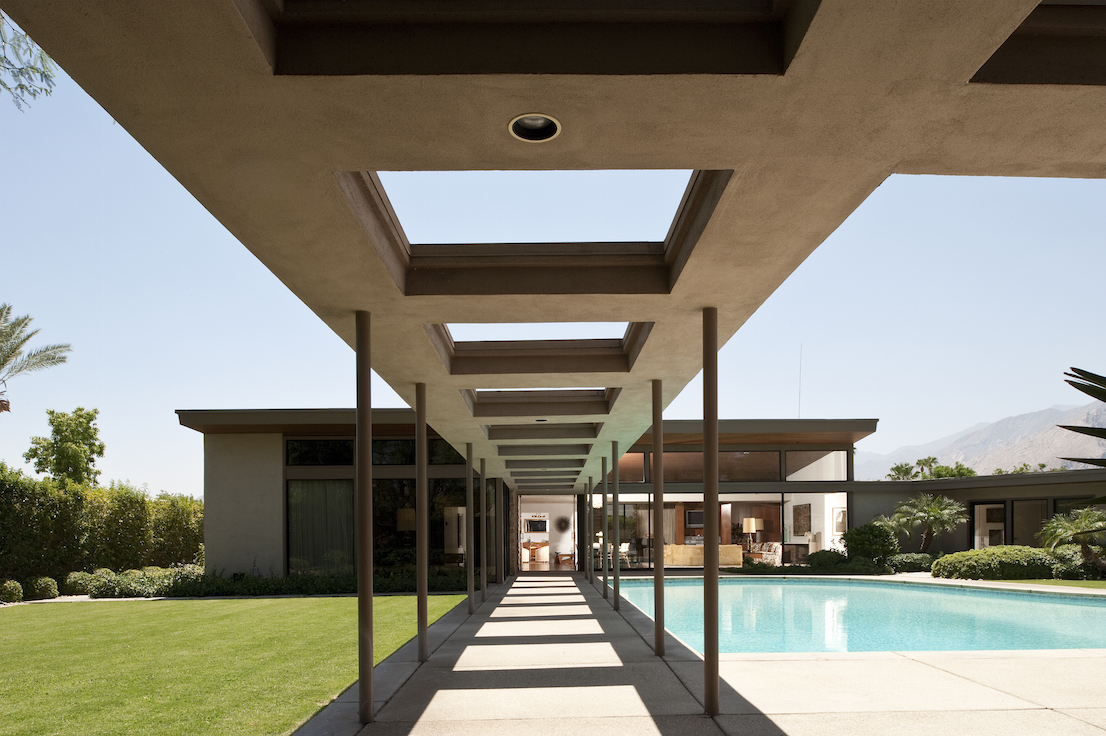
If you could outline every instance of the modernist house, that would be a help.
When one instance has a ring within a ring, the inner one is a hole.
[[[662,410],[703,371],[703,547],[707,592],[715,590],[721,530],[717,351],[782,283],[890,174],[1106,177],[1100,88],[1106,81],[1099,3],[973,0],[940,3],[807,0],[660,0],[651,3],[311,2],[300,0],[197,0],[180,3],[4,1],[4,9],[137,141],[357,354],[357,528],[369,530],[374,490],[370,378],[373,368],[416,412],[415,505],[429,506],[430,469],[425,426],[485,464],[484,474],[519,495],[534,487],[579,496],[660,419]],[[611,241],[411,243],[378,171],[617,170],[669,169],[691,172],[665,236],[652,239],[611,236]],[[471,342],[453,339],[450,324],[515,322],[623,323],[624,333],[604,339]],[[360,600],[360,718],[372,721],[371,599],[366,589]],[[280,492],[287,464],[280,432],[241,444],[277,459],[266,470]],[[718,658],[708,651],[704,664],[704,710],[718,714]],[[415,515],[420,577],[429,561],[427,515]],[[795,513],[788,522],[785,498],[778,544],[797,544]],[[359,575],[372,575],[371,547],[361,543],[355,550]],[[767,511],[730,508],[754,529]],[[684,507],[684,537],[698,521],[697,509]],[[713,637],[719,620],[707,605],[703,629]],[[656,474],[653,491],[663,499],[663,473]],[[785,457],[777,483],[788,484]]]
[[[852,470],[853,445],[876,429],[876,420],[725,420],[720,423],[719,478],[719,541],[722,565],[741,565],[745,555],[774,564],[802,563],[811,551],[842,548],[841,535],[848,527],[894,511],[895,504],[923,489],[965,502],[972,517],[964,529],[936,538],[934,550],[952,551],[1002,544],[1037,545],[1035,534],[1052,513],[1065,511],[1085,498],[1106,495],[1106,470],[900,482],[855,482]],[[204,434],[206,527],[205,546],[208,571],[277,574],[353,572],[354,556],[354,409],[321,410],[179,411],[181,424]],[[704,543],[703,442],[701,421],[664,421],[664,464],[663,539],[655,535],[652,433],[644,434],[618,461],[620,492],[618,508],[607,505],[608,531],[616,518],[621,533],[618,549],[604,536],[602,498],[596,494],[588,527],[586,495],[568,495],[536,485],[514,491],[493,478],[485,478],[483,506],[474,528],[479,561],[488,561],[488,580],[520,570],[584,569],[590,544],[592,567],[599,567],[603,549],[626,570],[652,570],[656,554],[663,554],[666,568],[702,568]],[[374,536],[377,568],[415,564],[415,412],[403,408],[374,411],[373,440]],[[435,433],[428,438],[430,565],[462,567],[469,551],[466,541],[466,459]],[[501,529],[502,547],[484,530]]]

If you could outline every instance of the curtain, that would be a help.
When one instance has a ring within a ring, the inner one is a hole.
[[[349,573],[354,571],[354,503],[353,480],[289,480],[287,501],[289,573]]]
[[[676,510],[674,507],[665,507],[663,510],[663,540],[664,544],[675,544]],[[681,545],[684,540],[680,540]]]

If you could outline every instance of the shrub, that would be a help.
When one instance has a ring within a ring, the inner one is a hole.
[[[858,558],[865,558],[873,561],[881,567],[887,564],[888,559],[899,551],[898,543],[895,533],[882,524],[869,523],[864,525],[848,529],[843,536],[843,541],[847,550],[849,559]]]
[[[24,596],[25,600],[44,600],[57,598],[59,594],[57,583],[52,577],[37,577],[30,580],[24,588]]]
[[[114,483],[108,488],[97,488],[89,490],[86,503],[87,550],[90,565],[113,569],[133,569],[144,565],[148,559],[153,541],[150,520],[150,500],[143,490],[124,483]]]
[[[838,566],[847,562],[847,558],[845,554],[835,550],[822,550],[808,554],[806,563],[814,570],[833,568]]]
[[[23,591],[22,587],[17,581],[11,580],[0,580],[0,602],[7,603],[17,603],[23,601]]]
[[[86,572],[77,571],[70,573],[65,579],[62,589],[66,595],[87,595],[89,592],[89,583],[92,579],[92,575]]]
[[[1025,546],[1005,545],[945,555],[932,563],[932,573],[934,577],[948,578],[998,580],[1015,579],[1039,579],[1052,578],[1056,559],[1044,550]]]
[[[1060,545],[1049,552],[1054,559],[1052,578],[1056,579],[1077,580],[1089,580],[1098,579],[1102,576],[1092,565],[1085,562],[1079,545],[1075,544]]]
[[[907,572],[929,572],[933,563],[936,558],[932,555],[925,553],[901,553],[892,556],[889,560],[889,564],[896,573]]]

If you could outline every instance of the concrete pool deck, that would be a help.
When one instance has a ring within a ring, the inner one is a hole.
[[[356,723],[355,686],[297,731],[296,736],[503,734],[541,733],[545,736],[601,734],[724,734],[736,736],[849,736],[866,733],[915,736],[920,731],[977,732],[1081,735],[1106,733],[1106,649],[993,652],[901,652],[721,655],[721,715],[711,719],[702,714],[702,658],[669,635],[666,658],[656,658],[652,651],[652,621],[623,599],[620,613],[578,574],[523,573],[496,589],[471,617],[460,606],[432,627],[430,660],[420,666],[410,643],[376,669],[377,721],[363,728]]]

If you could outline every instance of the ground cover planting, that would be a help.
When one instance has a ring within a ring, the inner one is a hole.
[[[115,601],[21,605],[0,610],[0,736],[42,736],[48,734],[95,734],[169,736],[290,733],[356,679],[356,597],[306,597],[209,600]],[[386,596],[374,598],[375,661],[381,661],[416,634],[416,599],[411,596]],[[462,595],[432,596],[428,603],[431,622],[465,599]]]

